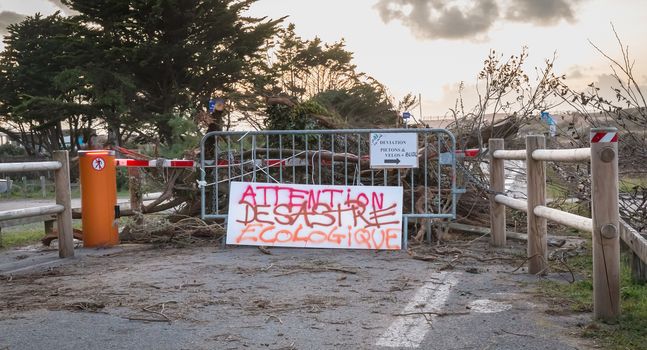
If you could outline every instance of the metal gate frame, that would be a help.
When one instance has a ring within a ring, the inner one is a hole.
[[[362,155],[362,140],[370,141],[370,133],[418,133],[418,158],[423,153],[419,167],[410,169],[411,205],[411,212],[403,214],[403,250],[407,245],[409,220],[425,219],[430,227],[432,219],[455,219],[457,196],[465,191],[456,187],[456,141],[454,135],[446,129],[351,129],[329,130],[274,130],[252,131],[216,131],[207,133],[202,139],[200,145],[200,169],[201,219],[218,219],[227,220],[227,212],[221,212],[219,195],[212,196],[212,209],[215,208],[215,213],[207,213],[207,187],[213,187],[214,193],[219,193],[221,183],[229,183],[233,180],[245,181],[246,177],[251,177],[250,182],[259,182],[258,178],[264,178],[265,182],[271,182],[296,184],[367,185],[362,180],[361,172],[370,170],[371,185],[380,185],[389,186],[387,173],[397,171],[397,186],[402,186],[403,177],[402,172],[409,169],[380,169],[362,168],[362,162],[370,161],[367,150],[366,155]],[[419,171],[429,174],[430,164],[435,159],[438,179],[443,179],[443,167],[450,167],[449,178],[451,185],[448,195],[451,201],[450,210],[443,212],[440,204],[443,196],[442,181],[438,181],[437,192],[439,196],[437,213],[429,212],[428,194],[430,189],[428,182],[429,176],[424,176],[425,213],[416,213],[415,202],[415,173]],[[335,163],[343,163],[344,183],[335,183]],[[330,167],[332,172],[330,181],[322,182],[322,164]],[[213,138],[213,160],[205,159],[206,143]],[[349,160],[356,165],[355,172],[360,176],[353,176],[353,183],[349,184],[348,168]],[[278,159],[272,159],[269,155],[277,153],[275,148],[270,153],[270,138],[278,139]],[[305,166],[305,183],[296,181],[296,168]],[[444,142],[437,136],[435,150],[430,146],[429,135],[443,135]],[[356,154],[349,153],[349,137],[357,141]],[[383,184],[376,183],[375,173],[383,172]],[[217,169],[213,173],[211,184],[206,181],[209,169]],[[322,149],[323,138],[330,140],[330,149]],[[343,141],[343,150],[335,151],[336,141]],[[303,149],[296,149],[297,137],[302,139]],[[326,154],[330,156],[330,164],[323,164],[322,159]],[[272,168],[279,168],[277,178],[271,177]],[[288,167],[292,168],[292,182],[285,182],[289,177]],[[227,176],[223,181],[219,178],[223,168]],[[240,171],[240,175],[232,176],[233,170]],[[252,166],[252,171],[246,172],[245,167]],[[419,148],[423,134],[423,149]],[[318,182],[314,177],[318,168]],[[312,166],[312,179],[308,172]],[[259,144],[265,145],[265,148],[258,148]],[[246,153],[250,159],[245,161]],[[291,144],[290,148],[283,147]]]

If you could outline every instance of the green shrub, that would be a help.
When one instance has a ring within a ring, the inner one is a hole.
[[[0,156],[23,156],[28,155],[23,147],[8,143],[6,144],[0,145]]]

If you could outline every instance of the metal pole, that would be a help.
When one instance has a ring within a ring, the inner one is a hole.
[[[419,93],[418,100],[419,108],[419,112],[420,120],[423,124],[424,126],[424,121],[422,107],[422,100],[421,93]]]

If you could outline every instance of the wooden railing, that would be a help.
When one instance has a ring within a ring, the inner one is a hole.
[[[632,278],[635,282],[642,283],[647,283],[647,239],[644,237],[627,223],[621,219],[620,222],[620,237],[627,247],[631,250],[630,263]]]
[[[545,275],[548,271],[547,238],[547,219],[579,230],[593,233],[593,264],[594,314],[596,318],[608,320],[616,319],[620,312],[620,235],[626,241],[636,233],[631,233],[620,225],[618,206],[618,148],[615,128],[591,129],[591,148],[556,150],[545,149],[545,136],[526,136],[526,150],[505,150],[503,139],[493,139],[489,141],[491,194],[490,199],[491,227],[492,245],[503,246],[506,242],[506,229],[505,206],[527,212],[528,248],[528,273]],[[546,198],[546,161],[579,162],[591,160],[591,188],[592,218],[588,218],[547,207]],[[527,201],[512,198],[505,195],[504,160],[526,160]],[[647,261],[647,246],[642,247],[640,243],[635,243],[631,248],[643,261]],[[634,243],[639,240],[635,236]]]
[[[71,198],[69,167],[69,156],[67,151],[55,151],[53,154],[53,161],[16,163],[0,163],[0,172],[19,172],[42,171],[54,171],[55,177],[55,190],[56,204],[29,208],[21,208],[4,211],[0,211],[0,221],[10,220],[55,214],[58,229],[59,255],[61,258],[74,257],[72,217]]]

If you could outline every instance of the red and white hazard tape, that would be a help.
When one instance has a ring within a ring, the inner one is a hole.
[[[119,167],[153,167],[176,168],[192,168],[196,165],[193,160],[145,160],[125,159],[117,159],[115,164]],[[160,161],[163,163],[159,164]]]
[[[314,156],[308,160],[304,158],[295,158],[291,157],[284,159],[260,159],[243,161],[245,165],[249,164],[253,164],[259,167],[265,167],[269,168],[276,167],[283,167],[294,166],[319,165],[318,157]],[[479,149],[468,149],[464,150],[456,150],[454,154],[458,158],[475,158],[480,154],[481,150]],[[231,162],[225,159],[221,159],[217,161],[217,168],[235,167],[242,165],[239,161]],[[321,159],[321,165],[329,165],[333,164],[332,159]],[[451,159],[449,151],[445,153],[441,153],[441,159]],[[370,156],[362,156],[361,161],[370,161]],[[207,161],[206,163],[210,166],[214,167],[214,161]],[[334,163],[341,163],[345,161],[342,159],[336,159]],[[435,158],[435,155],[431,154],[431,158]]]
[[[603,131],[601,132],[591,132],[591,143],[613,143],[618,142],[618,136],[616,131]]]
[[[467,149],[463,150],[456,150],[455,153],[458,158],[464,157],[465,158],[473,158],[477,157],[480,153],[481,149]],[[485,148],[484,151],[486,151]]]
[[[190,160],[148,160],[126,159],[116,159],[116,165],[119,167],[153,167],[176,168],[192,168],[197,166],[197,162]],[[318,159],[314,157],[311,161],[303,158],[294,158],[290,157],[285,159],[260,159],[245,161],[244,164],[253,164],[259,167],[263,167],[270,168],[275,167],[302,166],[318,164]],[[464,151],[460,150],[455,151],[457,158],[468,157],[476,157],[479,153],[479,149],[469,149]],[[219,159],[215,167],[219,168],[236,167],[241,165],[240,161],[234,162],[230,162],[225,159]],[[321,165],[331,165],[333,162],[329,159],[321,160]],[[360,160],[367,161],[371,159],[367,156],[363,156]],[[205,163],[209,166],[214,167],[214,161]],[[442,153],[441,158],[448,156],[449,154]],[[338,160],[334,162],[342,162]],[[157,164],[161,161],[161,165]]]
[[[293,158],[288,159],[268,159],[266,160],[260,159],[244,161],[242,164],[246,165],[251,164],[255,165],[259,167],[275,167],[298,166],[303,166],[313,163],[308,163],[305,159]],[[231,162],[222,159],[217,161],[217,165],[215,167],[213,161],[206,161],[205,164],[211,167],[225,168],[230,167],[240,167],[241,165],[240,161]],[[323,165],[327,161],[322,161]]]

